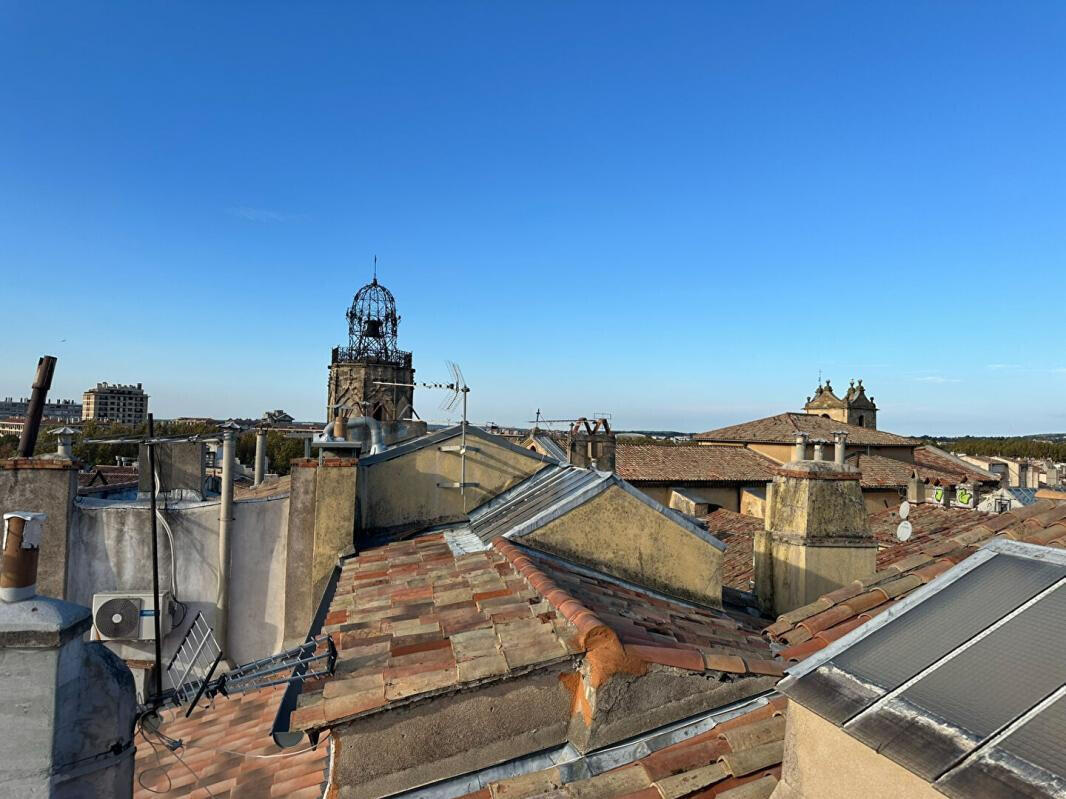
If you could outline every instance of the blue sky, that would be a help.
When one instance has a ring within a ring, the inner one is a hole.
[[[554,417],[612,412],[617,426],[699,430],[800,407],[822,372],[840,386],[861,375],[881,407],[881,427],[907,433],[1021,433],[1066,429],[1063,297],[1066,279],[1066,6],[1061,3],[468,3],[5,3],[0,8],[0,271],[5,321],[0,361],[0,395],[26,393],[39,354],[59,356],[54,396],[75,396],[98,380],[145,383],[157,415],[256,415],[279,406],[302,418],[323,417],[329,349],[346,338],[345,310],[379,255],[381,279],[399,298],[401,345],[414,351],[419,379],[442,379],[445,358],[460,362],[471,386],[472,420],[523,423],[538,407]],[[444,419],[437,395],[421,391],[415,403],[425,419]]]

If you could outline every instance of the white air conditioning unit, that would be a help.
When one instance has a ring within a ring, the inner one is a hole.
[[[93,617],[93,638],[97,640],[127,640],[148,641],[155,640],[154,607],[154,596],[152,592],[110,591],[94,594],[92,607]],[[160,592],[160,633],[165,637],[171,629],[171,602],[169,592]]]

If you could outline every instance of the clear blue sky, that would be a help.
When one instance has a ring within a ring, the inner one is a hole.
[[[698,430],[800,407],[822,371],[839,386],[861,375],[882,408],[881,426],[906,433],[1016,433],[1066,430],[1066,314],[1066,3],[857,3],[430,2],[426,3],[4,3],[0,8],[0,260],[4,323],[0,356],[0,395],[26,393],[39,354],[59,355],[54,396],[76,396],[98,380],[145,383],[157,415],[255,415],[279,406],[301,418],[322,418],[329,349],[346,338],[345,310],[379,255],[381,279],[399,298],[401,345],[414,351],[419,379],[442,379],[446,357],[461,363],[471,386],[472,420],[523,423],[537,407],[556,417],[612,411],[617,426]],[[421,391],[415,404],[425,418],[441,419],[440,396]]]

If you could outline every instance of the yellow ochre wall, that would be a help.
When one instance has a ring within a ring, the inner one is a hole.
[[[364,531],[412,530],[435,524],[464,520],[468,512],[545,467],[545,461],[534,453],[495,443],[481,437],[467,436],[466,481],[479,484],[467,488],[464,496],[458,488],[440,488],[437,483],[458,483],[461,477],[461,458],[458,452],[442,452],[441,447],[459,445],[461,438],[458,432],[454,437],[414,450],[384,461],[361,466],[359,478],[360,529]]]
[[[770,799],[922,799],[943,799],[943,795],[924,780],[868,747],[834,725],[794,702],[789,702],[787,716],[782,779]]]
[[[669,594],[713,605],[721,605],[721,551],[655,509],[629,494],[618,485],[613,485],[595,498],[563,515],[522,539],[524,543]]]

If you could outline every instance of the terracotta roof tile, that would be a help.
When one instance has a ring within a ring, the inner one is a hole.
[[[921,444],[919,440],[868,428],[849,425],[815,415],[800,413],[785,413],[697,434],[694,438],[701,440],[735,442],[794,443],[796,432],[806,432],[832,441],[832,433],[839,430],[848,432],[848,443],[854,445],[887,446],[914,446]]]
[[[291,752],[277,748],[269,734],[285,687],[279,686],[257,692],[216,698],[212,707],[201,708],[185,719],[183,707],[163,711],[162,733],[182,740],[185,747],[178,752],[196,776],[192,775],[171,752],[158,742],[154,747],[141,737],[136,741],[134,799],[149,799],[162,793],[168,797],[206,797],[205,786],[217,796],[265,797],[280,796],[314,799],[324,794],[329,753],[329,738],[322,739],[316,749],[305,751],[306,745],[297,746]]]
[[[316,728],[358,715],[380,711],[391,704],[458,688],[467,683],[506,676],[513,670],[560,661],[581,650],[573,641],[579,631],[545,605],[543,598],[498,549],[455,556],[439,534],[384,545],[345,561],[322,633],[331,634],[338,649],[337,675],[317,686],[305,685],[289,725],[294,729]]]
[[[700,523],[713,535],[727,546],[723,557],[721,578],[722,585],[746,591],[751,589],[750,581],[753,575],[753,559],[754,537],[757,532],[764,529],[763,519],[745,515],[721,508],[699,519]]]
[[[778,652],[779,657],[789,662],[800,660],[819,650],[871,618],[885,611],[901,598],[946,571],[973,552],[980,545],[996,537],[996,531],[1010,530],[1016,540],[1045,545],[1066,545],[1066,509],[1048,499],[994,518],[966,509],[947,509],[925,504],[911,507],[909,519],[915,532],[908,542],[895,541],[895,530],[900,518],[895,510],[871,516],[871,529],[884,546],[878,555],[879,571],[822,597],[809,605],[782,616],[763,632],[773,641],[788,644]],[[852,594],[864,586],[868,590]],[[819,607],[818,616],[810,611]]]
[[[649,662],[696,670],[710,669],[738,673],[751,673],[744,661],[751,659],[770,661],[774,657],[761,635],[762,623],[746,614],[730,615],[727,611],[703,607],[667,598],[634,585],[570,565],[532,550],[499,540],[494,545],[529,562],[526,568],[535,569],[547,577],[559,592],[580,608],[572,617],[575,626],[591,628],[598,624],[609,627],[629,652]],[[733,659],[714,660],[716,665],[700,662],[700,655],[726,656]],[[569,606],[565,602],[560,609],[569,616]]]
[[[617,443],[616,448],[616,471],[619,476],[631,482],[647,481],[761,482],[770,482],[777,463],[748,448],[739,446],[679,445],[662,445]]]

